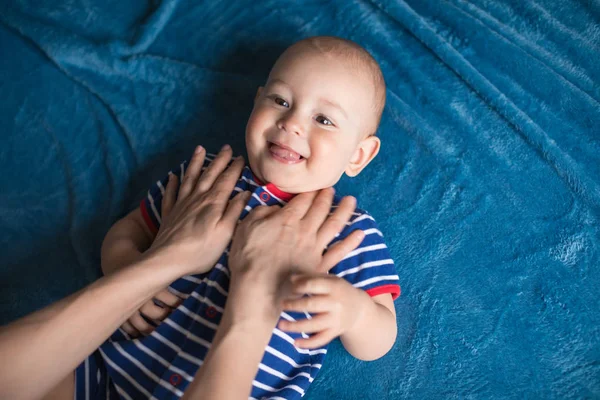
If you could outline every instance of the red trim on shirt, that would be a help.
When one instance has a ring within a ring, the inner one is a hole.
[[[263,186],[264,184],[261,180],[257,178],[255,174],[250,170],[253,179],[258,185]]]
[[[154,225],[154,223],[149,214],[144,200],[142,200],[140,204],[140,209],[144,220],[151,231],[156,234],[158,232],[158,228]]]
[[[277,197],[286,202],[292,199],[295,195],[295,194],[288,193],[283,191],[278,188],[272,183],[265,184],[258,179],[255,174],[251,171],[252,175],[254,181],[261,186],[265,186],[266,187],[264,188]]]
[[[295,194],[288,193],[281,190],[271,183],[270,183],[266,185],[266,190],[267,190],[282,200],[286,201],[286,202],[291,200],[295,195]]]
[[[366,292],[372,297],[383,294],[390,293],[392,296],[393,301],[399,297],[401,293],[401,289],[399,285],[393,284],[387,284],[389,285],[384,285],[367,290]]]

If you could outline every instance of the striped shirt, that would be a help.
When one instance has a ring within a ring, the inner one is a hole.
[[[206,273],[182,277],[170,285],[168,290],[185,300],[150,335],[132,340],[121,328],[98,349],[107,371],[107,377],[102,380],[123,398],[130,399],[154,398],[159,399],[175,399],[181,397],[206,356],[221,318],[228,293],[230,275],[227,249],[212,269]],[[326,347],[308,350],[295,347],[294,340],[308,335],[284,332],[275,327],[253,383],[250,399],[296,399],[302,397],[320,369],[327,351]],[[357,209],[345,228],[329,245],[341,240],[357,228],[363,230],[366,235],[361,245],[350,253],[330,271],[373,296],[389,292],[395,299],[400,293],[398,279],[392,259],[373,218],[364,211]],[[231,196],[243,191],[251,191],[252,195],[240,218],[244,218],[252,208],[261,205],[285,204],[292,196],[279,190],[271,184],[262,185],[257,182],[249,167],[245,167]],[[166,177],[151,188],[140,205],[143,216],[150,229],[156,232],[161,224],[161,204],[168,177]],[[280,317],[291,321],[311,317],[305,313],[283,312]],[[185,173],[186,163],[182,163],[179,167],[171,171],[182,179]],[[332,208],[336,208],[340,200],[336,195]],[[211,162],[213,158],[207,157],[204,168]]]

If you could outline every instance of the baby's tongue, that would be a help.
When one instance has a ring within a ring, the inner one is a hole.
[[[281,147],[275,144],[271,144],[270,151],[276,155],[286,160],[291,161],[296,161],[300,160],[301,155],[295,152]]]

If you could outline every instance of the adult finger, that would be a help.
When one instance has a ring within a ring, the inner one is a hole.
[[[211,189],[216,180],[226,168],[232,156],[232,148],[228,145],[224,145],[221,149],[219,153],[206,169],[204,170],[199,179],[196,186],[196,192],[204,193]]]
[[[261,206],[254,207],[244,221],[252,221],[264,219],[280,210],[282,208],[279,206]]]
[[[197,146],[195,151],[186,170],[181,184],[181,188],[178,195],[179,199],[184,199],[191,193],[195,186],[197,182],[200,175],[201,169],[204,163],[204,160],[206,153],[205,149],[201,146]]]
[[[302,220],[306,222],[308,229],[315,231],[319,230],[330,213],[335,191],[333,188],[328,188],[320,191],[315,198],[311,206]]]
[[[364,239],[365,235],[363,231],[359,229],[357,229],[341,241],[337,242],[333,245],[329,247],[323,256],[320,264],[317,268],[317,271],[322,273],[327,272],[330,270],[361,244]]]
[[[342,231],[351,217],[356,207],[356,199],[351,196],[345,196],[340,202],[332,215],[328,217],[319,230],[317,234],[317,243],[321,249],[323,248],[334,239],[337,234]]]
[[[330,327],[331,325],[331,316],[328,314],[320,314],[316,315],[309,319],[307,318],[294,321],[281,320],[278,324],[278,328],[286,332],[305,333],[314,333],[322,331]]]
[[[177,196],[178,178],[173,174],[169,174],[168,182],[163,196],[162,203],[161,212],[163,220],[169,215],[176,201]]]
[[[124,331],[129,335],[134,338],[141,336],[140,332],[128,321],[126,321],[122,324],[121,329]]]
[[[163,305],[167,306],[171,308],[175,308],[179,306],[181,304],[182,300],[177,296],[165,289],[161,291],[154,296],[154,299],[157,300],[163,304],[156,304],[159,306]]]
[[[293,198],[289,203],[284,206],[280,215],[284,220],[299,220],[303,219],[306,214],[311,207],[315,198],[319,192],[315,191],[311,192],[307,192],[299,194]]]
[[[337,336],[332,329],[327,329],[312,335],[308,338],[295,339],[294,346],[301,348],[306,349],[314,349],[322,347],[326,345],[332,341]]]
[[[224,223],[231,227],[232,231],[234,229],[240,216],[246,205],[251,196],[251,192],[246,191],[236,195],[233,199],[230,200],[226,210],[223,215],[222,220]]]
[[[323,313],[331,310],[332,306],[331,304],[330,297],[325,295],[319,295],[317,296],[306,296],[292,300],[287,300],[283,302],[283,307],[285,311],[303,312],[316,313]]]
[[[245,165],[245,161],[243,157],[239,156],[240,157],[235,158],[233,162],[216,178],[216,181],[212,187],[211,191],[219,194],[217,196],[222,198],[225,200],[229,197],[237,182],[240,176]]]

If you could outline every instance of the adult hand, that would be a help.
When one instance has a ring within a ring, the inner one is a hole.
[[[183,274],[202,273],[207,271],[214,265],[225,249],[231,238],[242,210],[250,196],[249,192],[241,193],[231,200],[229,198],[244,166],[244,159],[238,156],[228,168],[232,152],[231,148],[226,144],[212,162],[203,172],[201,171],[205,156],[205,149],[198,146],[187,169],[176,199],[174,195],[177,190],[178,183],[175,175],[170,176],[166,190],[164,207],[168,208],[168,215],[163,220],[157,235],[148,252],[166,251],[170,253],[173,267],[180,267]]]
[[[281,311],[281,299],[287,290],[281,290],[282,284],[295,271],[313,272],[329,270],[347,254],[359,245],[364,236],[363,231],[356,231],[323,254],[326,245],[342,230],[355,208],[355,200],[351,197],[343,199],[333,215],[328,217],[333,197],[333,189],[327,189],[317,193],[299,194],[284,207],[257,207],[239,224],[234,234],[229,256],[229,266],[231,274],[227,304],[214,340],[202,367],[186,390],[183,399],[218,398],[236,399],[247,398],[259,363]]]
[[[354,197],[344,197],[331,216],[329,214],[333,200],[334,190],[330,188],[315,192],[299,194],[284,207],[257,207],[239,224],[234,235],[229,257],[229,265],[232,275],[230,293],[239,290],[262,290],[260,297],[265,298],[276,306],[271,312],[271,316],[278,316],[279,306],[288,281],[287,277],[296,272],[312,273],[328,271],[360,244],[365,234],[359,230],[353,232],[323,254],[326,247],[345,226],[355,209],[356,203]],[[230,295],[230,301],[235,301],[236,297]]]

